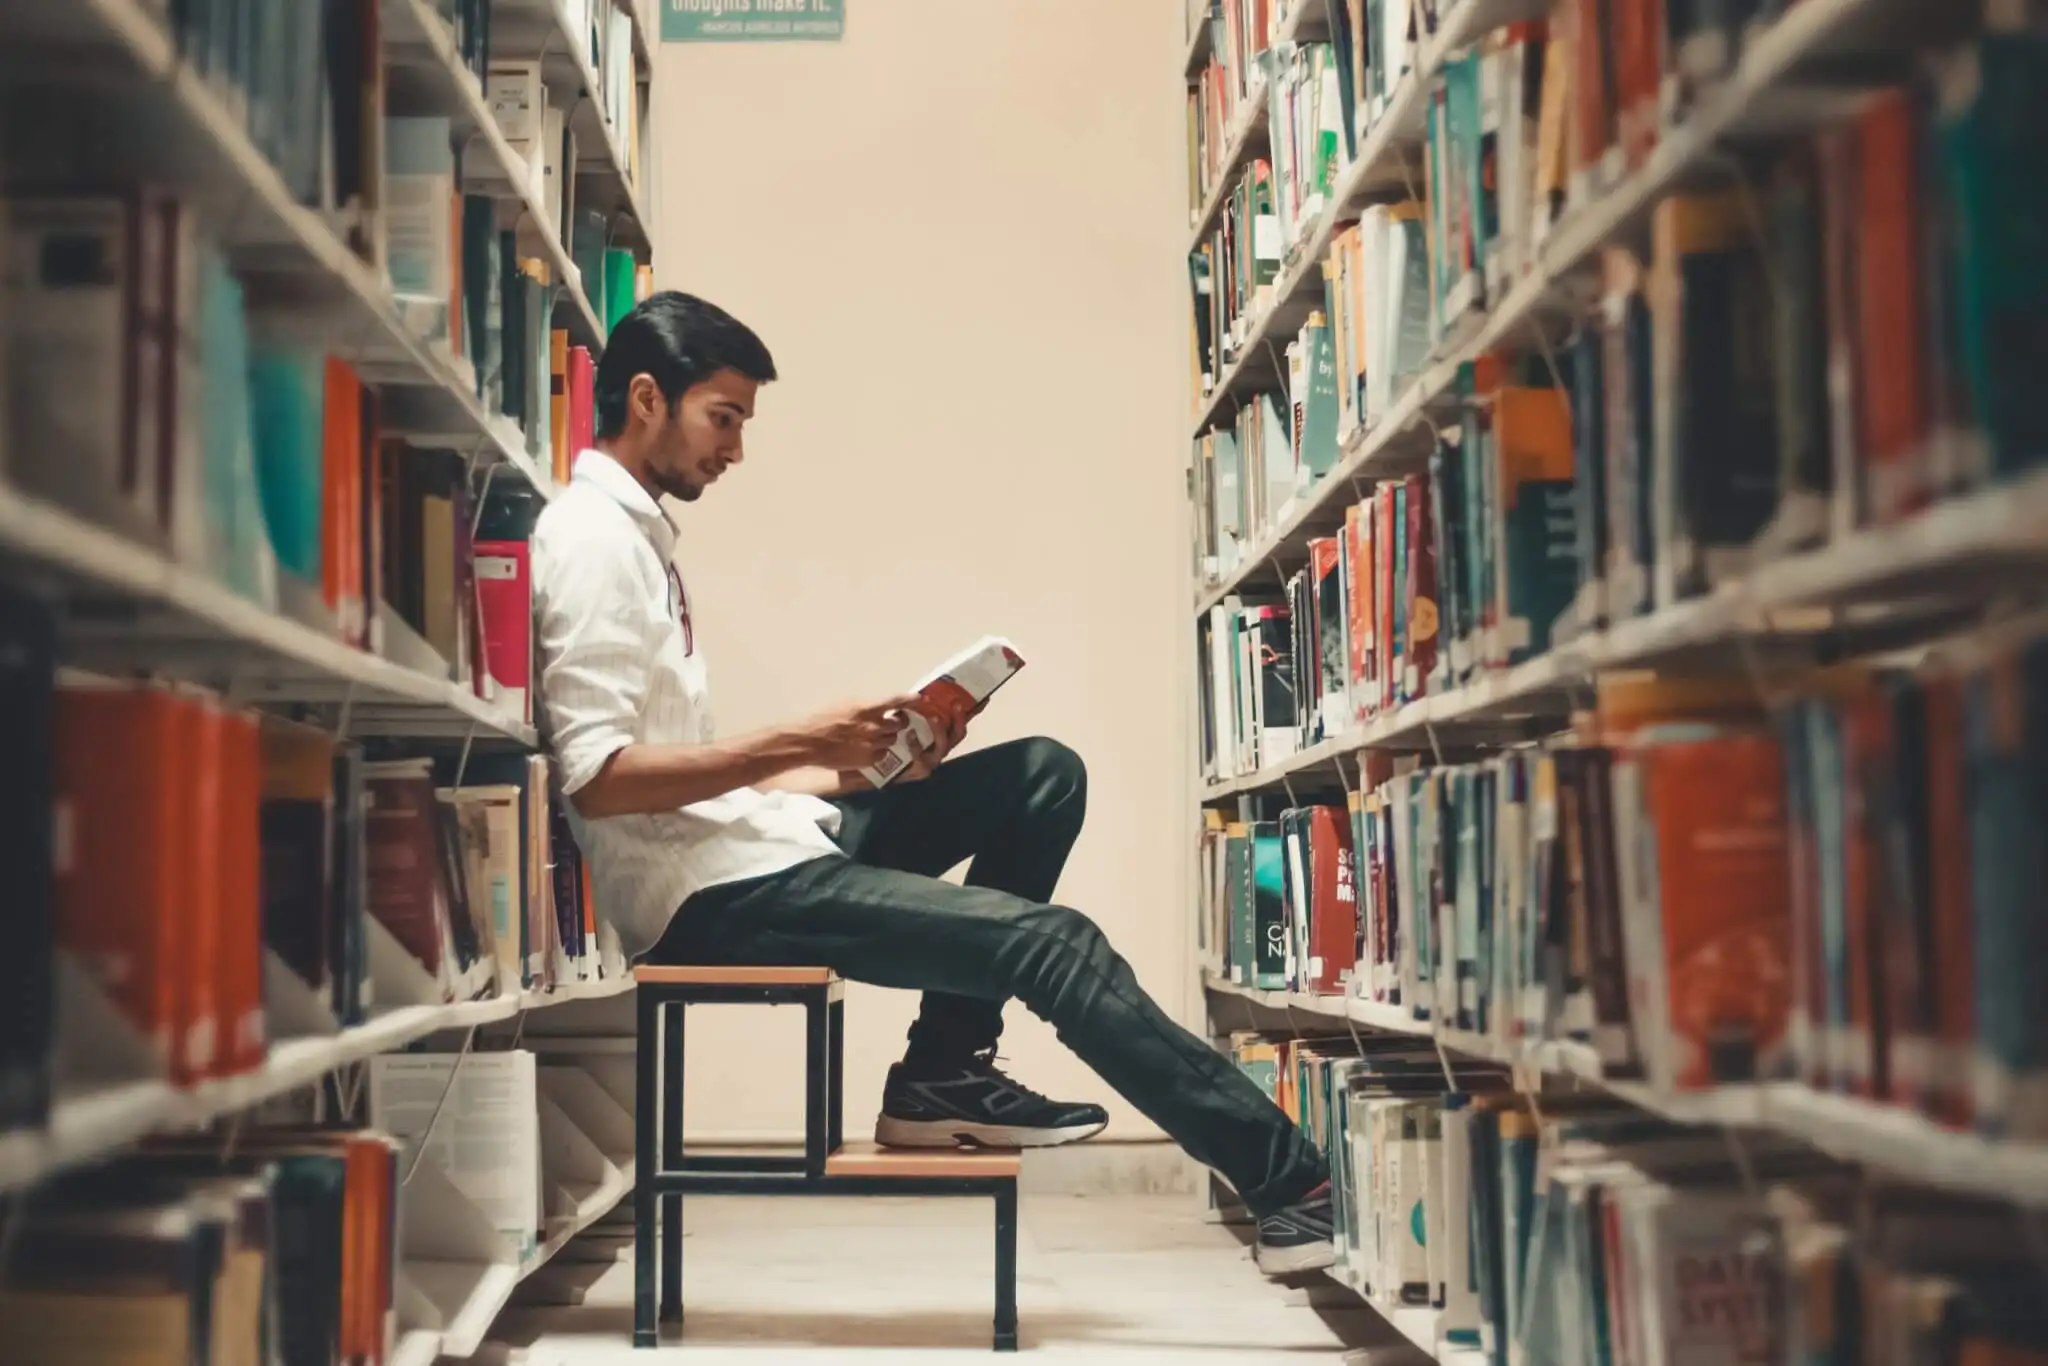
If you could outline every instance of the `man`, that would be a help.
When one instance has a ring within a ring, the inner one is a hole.
[[[886,1082],[877,1139],[895,1145],[1046,1145],[1090,1136],[1107,1124],[1101,1107],[1052,1101],[1007,1078],[993,1062],[1004,1002],[1013,996],[1051,1023],[1078,1055],[1195,1157],[1223,1172],[1261,1218],[1258,1260],[1269,1271],[1312,1269],[1332,1261],[1328,1170],[1317,1149],[1237,1068],[1161,1012],[1091,920],[1050,900],[1082,822],[1086,780],[1078,758],[1050,740],[1023,741],[948,760],[961,735],[949,728],[887,789],[872,791],[857,774],[891,746],[914,694],[853,706],[730,739],[714,736],[704,655],[693,634],[690,597],[671,561],[677,535],[658,498],[693,502],[743,457],[743,428],[775,366],[753,332],[709,303],[671,291],[637,306],[612,332],[596,373],[596,449],[579,454],[572,484],[541,515],[532,543],[543,709],[576,835],[596,878],[596,898],[631,957],[648,962],[829,965],[851,980],[925,992],[906,1054]],[[939,877],[971,857],[965,887]]]

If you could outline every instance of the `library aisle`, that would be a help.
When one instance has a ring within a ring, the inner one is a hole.
[[[758,1365],[860,1360],[986,1362],[990,1251],[986,1213],[976,1202],[891,1200],[815,1202],[705,1198],[692,1201],[685,1247],[689,1294],[684,1351],[691,1362]],[[1262,1281],[1241,1243],[1184,1196],[1025,1195],[1019,1267],[1020,1351],[1075,1363],[1229,1362],[1236,1366],[1350,1362],[1373,1366],[1420,1366],[1428,1358],[1363,1304],[1310,1303],[1308,1293]],[[500,1321],[495,1337],[531,1366],[628,1366],[637,1359],[626,1343],[631,1317],[630,1229],[616,1238],[590,1237],[523,1293],[558,1302],[514,1306]]]

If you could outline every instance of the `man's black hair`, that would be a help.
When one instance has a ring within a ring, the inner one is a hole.
[[[777,378],[770,351],[753,331],[715,305],[679,291],[661,291],[636,306],[612,329],[595,373],[595,436],[606,440],[621,435],[626,428],[629,384],[637,374],[651,375],[671,410],[689,388],[728,368],[761,384]]]

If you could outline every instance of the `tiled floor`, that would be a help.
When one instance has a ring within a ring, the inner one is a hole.
[[[706,1364],[866,1361],[990,1362],[992,1216],[985,1200],[696,1199],[690,1203],[685,1242],[686,1327],[656,1352],[631,1351],[631,1249],[597,1239],[536,1278],[533,1291],[558,1303],[514,1307],[494,1334],[530,1366],[643,1366],[672,1356]],[[1192,1197],[1039,1195],[1022,1201],[1019,1282],[1022,1359],[1045,1354],[1070,1362],[1368,1363],[1372,1366],[1415,1366],[1425,1359],[1364,1308],[1310,1307],[1308,1295],[1264,1282],[1232,1231],[1201,1219]]]

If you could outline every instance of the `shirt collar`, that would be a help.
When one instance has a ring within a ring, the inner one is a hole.
[[[671,518],[647,490],[614,459],[599,450],[586,449],[576,458],[571,482],[589,485],[609,498],[627,512],[649,537],[665,561],[672,557],[679,533]]]

